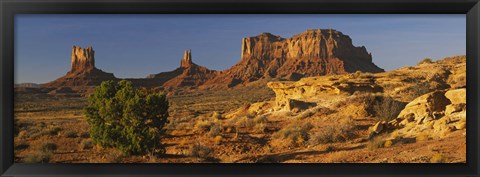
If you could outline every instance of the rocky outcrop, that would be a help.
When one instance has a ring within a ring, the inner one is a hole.
[[[66,73],[66,75],[46,84],[42,84],[42,87],[56,88],[63,87],[74,87],[97,86],[102,82],[106,80],[118,80],[112,73],[108,73],[101,70],[95,67],[95,58],[94,56],[95,52],[92,47],[84,48],[74,46],[72,47],[71,62],[71,67],[70,71]]]
[[[303,107],[293,106],[291,105],[298,105],[298,101],[302,101],[306,105],[311,105],[308,103],[316,102],[324,95],[352,94],[355,92],[367,92],[371,93],[383,91],[382,87],[378,86],[375,82],[375,78],[370,76],[356,76],[352,74],[350,75],[345,75],[337,77],[329,76],[331,77],[314,77],[304,78],[296,82],[287,81],[281,82],[270,82],[266,85],[276,93],[275,104],[275,109],[280,110],[284,109],[291,110],[298,107],[299,108],[304,109]],[[291,104],[296,102],[297,104]]]
[[[296,73],[294,79],[299,77],[318,76],[332,74],[343,74],[358,71],[362,71],[375,73],[384,71],[372,63],[372,56],[367,51],[365,47],[354,47],[349,36],[345,35],[338,31],[331,29],[318,29],[316,30],[308,30],[302,33],[287,39],[267,33],[263,33],[258,36],[244,38],[242,41],[242,50],[241,61],[211,81],[206,84],[223,83],[228,83],[231,87],[241,83],[251,82],[263,78],[290,78],[292,73]]]
[[[447,136],[450,132],[465,129],[466,125],[466,89],[456,89],[445,91],[435,91],[421,96],[410,102],[400,114],[399,114],[397,119],[389,122],[390,127],[397,129],[391,138],[393,139],[404,138],[409,138],[421,136],[427,136],[431,138]]]

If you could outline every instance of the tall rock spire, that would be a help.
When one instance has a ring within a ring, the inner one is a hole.
[[[192,64],[192,62],[191,49],[187,49],[189,50],[185,50],[184,55],[181,61],[180,67],[185,68],[187,68],[191,66]]]
[[[92,47],[85,48],[77,47],[79,46],[74,46],[72,47],[71,60],[71,71],[69,72],[73,73],[86,70],[91,70],[95,68],[94,51]]]

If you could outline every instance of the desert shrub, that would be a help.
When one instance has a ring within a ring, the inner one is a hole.
[[[435,154],[431,157],[430,162],[433,163],[446,163],[448,159],[447,158],[446,156],[440,153],[436,153],[438,154]]]
[[[14,149],[17,150],[24,150],[28,148],[29,146],[30,145],[25,142],[18,142],[20,143],[15,143]]]
[[[213,157],[213,153],[214,153],[213,149],[203,145],[199,144],[201,143],[196,143],[191,146],[190,147],[190,155],[194,157],[206,159],[211,158]]]
[[[105,160],[109,163],[121,163],[123,160],[125,156],[124,152],[120,150],[114,149],[110,149],[105,155]]]
[[[384,147],[390,147],[394,144],[393,143],[391,140],[387,140],[386,142],[385,140]]]
[[[81,138],[89,138],[90,136],[89,132],[82,132],[80,135]]]
[[[324,144],[328,143],[343,142],[351,139],[355,137],[355,132],[356,128],[354,123],[352,119],[349,118],[342,121],[337,124],[333,125],[332,124],[322,127],[320,127],[319,131],[313,133],[310,137],[309,143],[313,145]]]
[[[51,159],[52,153],[50,152],[36,151],[32,153],[29,153],[23,160],[24,163],[49,163]]]
[[[58,135],[58,133],[63,129],[59,127],[51,127],[49,128],[48,128],[46,132],[47,132],[47,134],[54,136]]]
[[[256,124],[267,123],[268,121],[268,120],[265,115],[260,115],[256,117],[253,119],[254,124],[255,123]]]
[[[257,123],[259,124],[255,124],[254,129],[255,132],[258,133],[263,133],[267,132],[267,123]]]
[[[214,125],[210,127],[210,129],[208,133],[208,136],[213,137],[215,137],[220,134],[222,130],[222,126],[219,124],[214,124]]]
[[[371,139],[368,143],[366,147],[370,150],[375,150],[381,148],[383,148],[385,143],[386,142],[382,139],[384,138],[378,137],[374,137],[376,138]]]
[[[420,61],[417,65],[420,65],[426,63],[433,63],[433,60],[430,58],[424,58],[424,59]]]
[[[65,135],[65,137],[70,138],[77,138],[78,136],[76,132],[67,132]]]
[[[217,136],[213,138],[213,141],[216,145],[221,144],[221,143],[223,139],[223,137],[221,136]]]
[[[406,103],[401,102],[397,101],[390,97],[383,97],[381,98],[376,100],[373,104],[373,111],[374,111],[377,118],[384,121],[389,121],[394,119],[397,118],[398,114],[405,108],[406,104]]]
[[[313,127],[313,125],[309,122],[307,122],[302,124],[294,123],[293,123],[283,128],[277,132],[273,134],[273,137],[277,139],[281,139],[285,140],[286,139],[291,140],[292,145],[298,146],[303,144],[309,140],[309,132]]]
[[[253,118],[250,118],[246,116],[245,116],[243,117],[242,117],[236,122],[236,126],[240,128],[240,127],[243,128],[251,129],[252,128],[255,126],[255,122],[254,122]]]
[[[410,98],[408,99],[412,99],[412,100],[420,96],[430,92],[434,90],[434,88],[433,90],[429,84],[425,82],[421,82],[421,83],[416,84],[408,89],[408,90],[410,94]]]
[[[40,145],[40,150],[44,152],[50,152],[54,151],[58,148],[57,144],[56,144],[52,142],[47,142]]]
[[[195,123],[194,128],[196,131],[205,132],[209,131],[214,124],[214,123],[207,119],[200,119]]]
[[[212,113],[212,119],[213,119],[217,120],[222,119],[222,115],[219,113],[215,111]]]
[[[430,139],[430,136],[426,133],[422,133],[424,132],[420,133],[415,137],[415,139],[417,142],[421,141],[425,141]]]
[[[20,131],[20,127],[19,124],[18,119],[14,118],[14,134],[15,138],[19,133]]]
[[[374,77],[373,74],[366,72],[365,73],[361,71],[357,71],[353,73],[352,76],[354,78],[372,78]]]
[[[94,143],[106,147],[113,147],[118,149],[127,154],[138,154],[157,153],[161,151],[160,139],[163,132],[162,129],[167,122],[168,112],[168,100],[164,94],[154,93],[148,94],[137,90],[130,81],[123,80],[117,83],[113,81],[103,81],[100,86],[96,87],[94,93],[89,96],[88,101],[88,105],[85,109],[85,114],[90,127],[90,135]]]
[[[93,143],[91,139],[85,139],[81,141],[80,144],[80,148],[83,150],[89,149],[93,148]]]

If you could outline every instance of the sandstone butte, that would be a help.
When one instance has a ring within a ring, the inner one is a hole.
[[[149,75],[147,78],[126,79],[138,86],[156,87],[160,86],[169,87],[199,86],[210,87],[233,87],[239,84],[244,84],[262,79],[281,78],[292,80],[298,80],[303,77],[350,73],[357,71],[376,73],[385,71],[373,64],[371,55],[364,46],[358,47],[353,46],[351,38],[338,31],[331,29],[318,29],[316,30],[308,30],[287,39],[267,33],[263,33],[257,36],[242,38],[241,61],[230,68],[223,71],[215,71],[193,63],[191,50],[186,50],[178,68],[172,71]],[[95,86],[106,80],[120,80],[111,73],[105,72],[95,67],[95,52],[92,47],[84,48],[73,46],[71,60],[71,70],[66,75],[46,84],[42,84],[42,87],[54,88],[67,87],[88,87]]]

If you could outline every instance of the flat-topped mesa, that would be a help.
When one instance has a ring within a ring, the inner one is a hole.
[[[283,78],[291,80],[297,80],[303,77],[328,75],[333,74],[344,74],[359,71],[375,73],[385,71],[373,63],[371,54],[369,54],[364,46],[358,47],[354,46],[350,37],[340,32],[333,29],[317,29],[313,30],[308,30],[288,38],[284,38],[268,33],[262,33],[258,36],[242,38],[241,61],[230,68],[213,80],[206,83],[207,84],[228,83],[229,87],[244,83],[252,82],[264,78]]]
[[[85,48],[77,47],[79,46],[74,46],[72,47],[71,60],[71,68],[70,73],[83,72],[81,71],[89,70],[93,70],[95,67],[95,61],[94,56],[95,52],[92,47]]]
[[[187,49],[189,50],[185,50],[184,55],[181,61],[180,67],[183,68],[187,68],[191,66],[192,66],[193,63],[192,62],[191,49]]]

